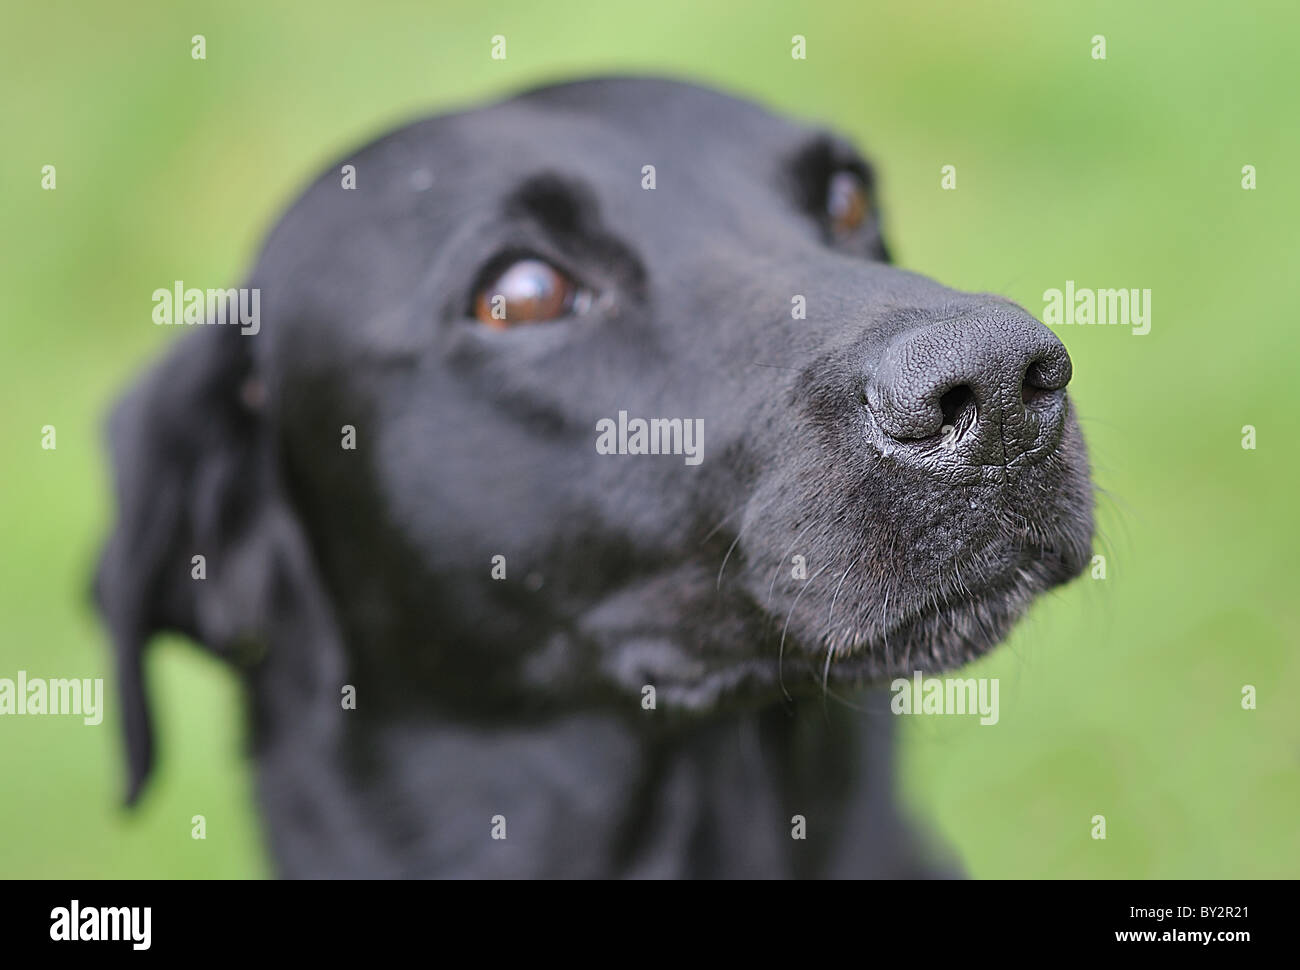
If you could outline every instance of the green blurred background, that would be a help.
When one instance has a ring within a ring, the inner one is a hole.
[[[138,811],[120,809],[123,764],[109,650],[87,602],[88,574],[109,520],[109,486],[100,429],[107,404],[178,332],[150,323],[151,291],[178,279],[237,286],[263,234],[298,188],[338,154],[412,116],[496,96],[525,85],[600,72],[659,72],[721,84],[795,115],[823,119],[854,136],[880,164],[888,230],[900,262],[959,288],[999,291],[1041,314],[1044,289],[1064,286],[1151,288],[1154,323],[1145,337],[1121,327],[1059,327],[1076,365],[1073,393],[1095,461],[1106,580],[1084,579],[1048,597],[976,674],[1001,678],[1001,723],[990,728],[966,718],[906,719],[901,768],[908,801],[977,877],[1300,877],[1300,679],[1295,428],[1300,127],[1296,5],[1152,3],[703,3],[692,1],[317,3],[10,3],[0,33],[0,214],[0,401],[0,677],[105,677],[109,714],[98,728],[74,718],[0,718],[0,876],[254,876],[268,874],[253,807],[237,683],[221,665],[179,640],[158,642],[149,668],[160,740],[160,770]],[[957,166],[957,191],[939,190],[943,164]],[[489,59],[491,35],[507,36],[507,60]],[[791,60],[791,35],[807,36],[807,61]],[[191,815],[207,816],[207,840],[190,839]],[[1258,687],[1258,710],[1241,709],[1242,685]],[[191,60],[191,35],[206,35],[207,60]],[[1090,839],[1092,815],[1106,815],[1108,839]],[[44,164],[57,165],[57,190],[39,188]],[[40,448],[44,424],[57,426],[57,451]],[[1244,164],[1257,166],[1258,189],[1241,189]],[[1244,424],[1258,428],[1257,450],[1241,448]],[[1092,35],[1106,36],[1107,60],[1092,59]]]

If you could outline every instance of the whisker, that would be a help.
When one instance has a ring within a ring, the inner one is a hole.
[[[743,526],[727,550],[718,573],[716,585],[716,589],[719,593],[724,571],[731,555],[739,542],[744,532]]]
[[[807,580],[796,596],[789,609],[781,637],[778,654],[778,680],[783,694],[787,700],[791,699],[789,694],[786,690],[783,679],[783,651],[789,624],[799,600],[807,589],[818,576],[831,564],[828,562]]]
[[[739,512],[742,511],[742,507],[734,510],[726,516],[702,538],[698,544],[701,546],[708,542],[729,520]]]
[[[831,629],[831,621],[835,605],[844,583],[854,564],[850,561],[850,565],[845,570],[838,583],[829,608],[827,620],[827,630]]]

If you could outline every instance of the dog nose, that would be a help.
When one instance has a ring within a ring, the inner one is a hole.
[[[866,384],[865,401],[881,430],[896,442],[913,442],[923,447],[924,454],[939,453],[968,464],[1007,466],[1025,454],[1055,446],[1066,419],[1065,388],[1072,375],[1072,362],[1063,344],[1048,328],[1021,311],[1001,307],[974,317],[950,320],[910,330],[891,340]]]

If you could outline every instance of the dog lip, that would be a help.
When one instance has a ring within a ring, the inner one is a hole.
[[[964,595],[944,595],[938,608],[924,608],[900,613],[882,636],[887,637],[904,632],[928,620],[932,620],[955,611],[992,603],[1003,603],[1014,597],[1015,584],[1009,578],[984,584],[977,590],[970,590]],[[935,590],[937,594],[942,590]]]
[[[953,628],[950,641],[940,652],[944,657],[955,656],[950,649],[960,647],[960,663],[987,653],[1001,641],[1040,586],[1047,586],[1024,572],[1026,564],[1035,560],[1037,547],[1024,546],[998,568],[976,579],[953,570],[954,582],[935,584],[916,597],[914,606],[893,612],[882,625],[867,629],[855,629],[851,638],[838,638],[834,629],[793,634],[785,649],[786,657],[796,653],[805,657],[824,656],[828,649],[833,654],[831,668],[849,676],[882,675],[898,649],[909,654],[918,637],[927,642],[918,659],[931,659],[946,668],[957,664],[934,656],[934,649],[942,640],[944,618],[965,613],[979,618],[973,628],[978,636],[963,636]],[[967,563],[1011,541],[1003,535],[986,542],[963,559]],[[988,620],[993,620],[995,629],[989,629]]]

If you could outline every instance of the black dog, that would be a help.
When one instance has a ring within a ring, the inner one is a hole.
[[[1083,443],[1065,393],[1071,361],[1053,333],[1006,299],[958,292],[887,264],[869,165],[843,141],[717,93],[663,80],[611,79],[549,87],[488,108],[418,122],[347,157],[318,180],[277,225],[247,284],[261,292],[260,332],[197,326],[116,410],[110,425],[121,508],[96,584],[118,651],[134,798],[152,761],[140,654],[153,632],[176,629],[245,667],[263,811],[281,873],[297,876],[897,875],[928,871],[892,809],[888,710],[871,717],[842,702],[850,687],[963,664],[1001,640],[1035,595],[1080,573],[1092,542],[1091,488]]]

